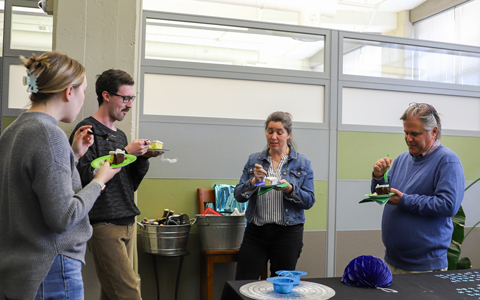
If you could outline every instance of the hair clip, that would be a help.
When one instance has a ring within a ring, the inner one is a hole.
[[[33,72],[32,70],[28,70],[27,68],[27,76],[24,76],[23,79],[23,84],[27,86],[28,85],[27,93],[28,92],[36,93],[38,92],[38,88],[36,82],[36,77],[32,74]]]

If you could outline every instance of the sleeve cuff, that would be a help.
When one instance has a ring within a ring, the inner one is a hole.
[[[93,179],[92,182],[95,182],[100,185],[101,189],[103,190],[105,187],[105,183],[99,179]]]
[[[372,179],[376,181],[381,181],[383,177],[377,177],[379,178],[375,177],[374,178],[374,173],[372,170]]]
[[[258,187],[252,185],[252,179],[249,179],[246,183],[245,181],[244,187],[243,189],[247,191],[241,192],[241,194],[244,198],[249,199],[252,195],[258,188]]]

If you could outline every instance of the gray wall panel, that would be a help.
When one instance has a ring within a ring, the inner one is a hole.
[[[466,227],[470,227],[480,220],[480,182],[477,182],[465,192],[464,197],[462,204],[466,217]],[[466,182],[466,187],[473,182],[471,181]]]
[[[139,138],[156,139],[164,141],[164,148],[169,149],[165,154],[165,158],[179,158],[176,163],[162,162],[159,158],[151,159],[151,167],[146,177],[150,178],[212,179],[239,179],[248,157],[251,153],[263,150],[266,145],[265,133],[263,127],[255,126],[236,126],[201,124],[191,124],[148,122],[140,122]],[[328,130],[300,129],[294,127],[292,137],[297,145],[298,151],[306,155],[311,160],[316,180],[327,180],[328,156]]]
[[[377,257],[383,259],[384,255],[384,246],[381,239],[381,231],[377,230],[370,231],[343,231],[337,233],[337,245],[336,268],[334,276],[341,276],[349,262],[355,258],[362,255],[372,255]]]
[[[338,180],[337,203],[337,230],[381,230],[381,220],[384,207],[376,203],[365,203],[359,204],[359,201],[365,198],[365,194],[370,193],[370,181]]]

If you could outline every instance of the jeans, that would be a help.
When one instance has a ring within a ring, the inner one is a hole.
[[[81,270],[82,266],[82,262],[62,255],[57,255],[46,277],[40,285],[34,300],[84,300],[84,295],[83,280]],[[16,299],[7,298],[5,295],[5,300],[14,300]]]

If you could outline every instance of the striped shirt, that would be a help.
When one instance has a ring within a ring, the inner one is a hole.
[[[278,191],[273,189],[259,196],[258,195],[256,211],[252,221],[255,225],[260,226],[267,224],[287,225],[285,223],[283,209],[284,211],[283,198],[283,191]],[[272,158],[269,155],[267,158],[270,164],[270,166],[267,171],[267,177],[275,177],[279,180],[281,180],[281,172],[283,165],[288,161],[288,156],[283,156],[280,161],[275,171],[273,168]]]

